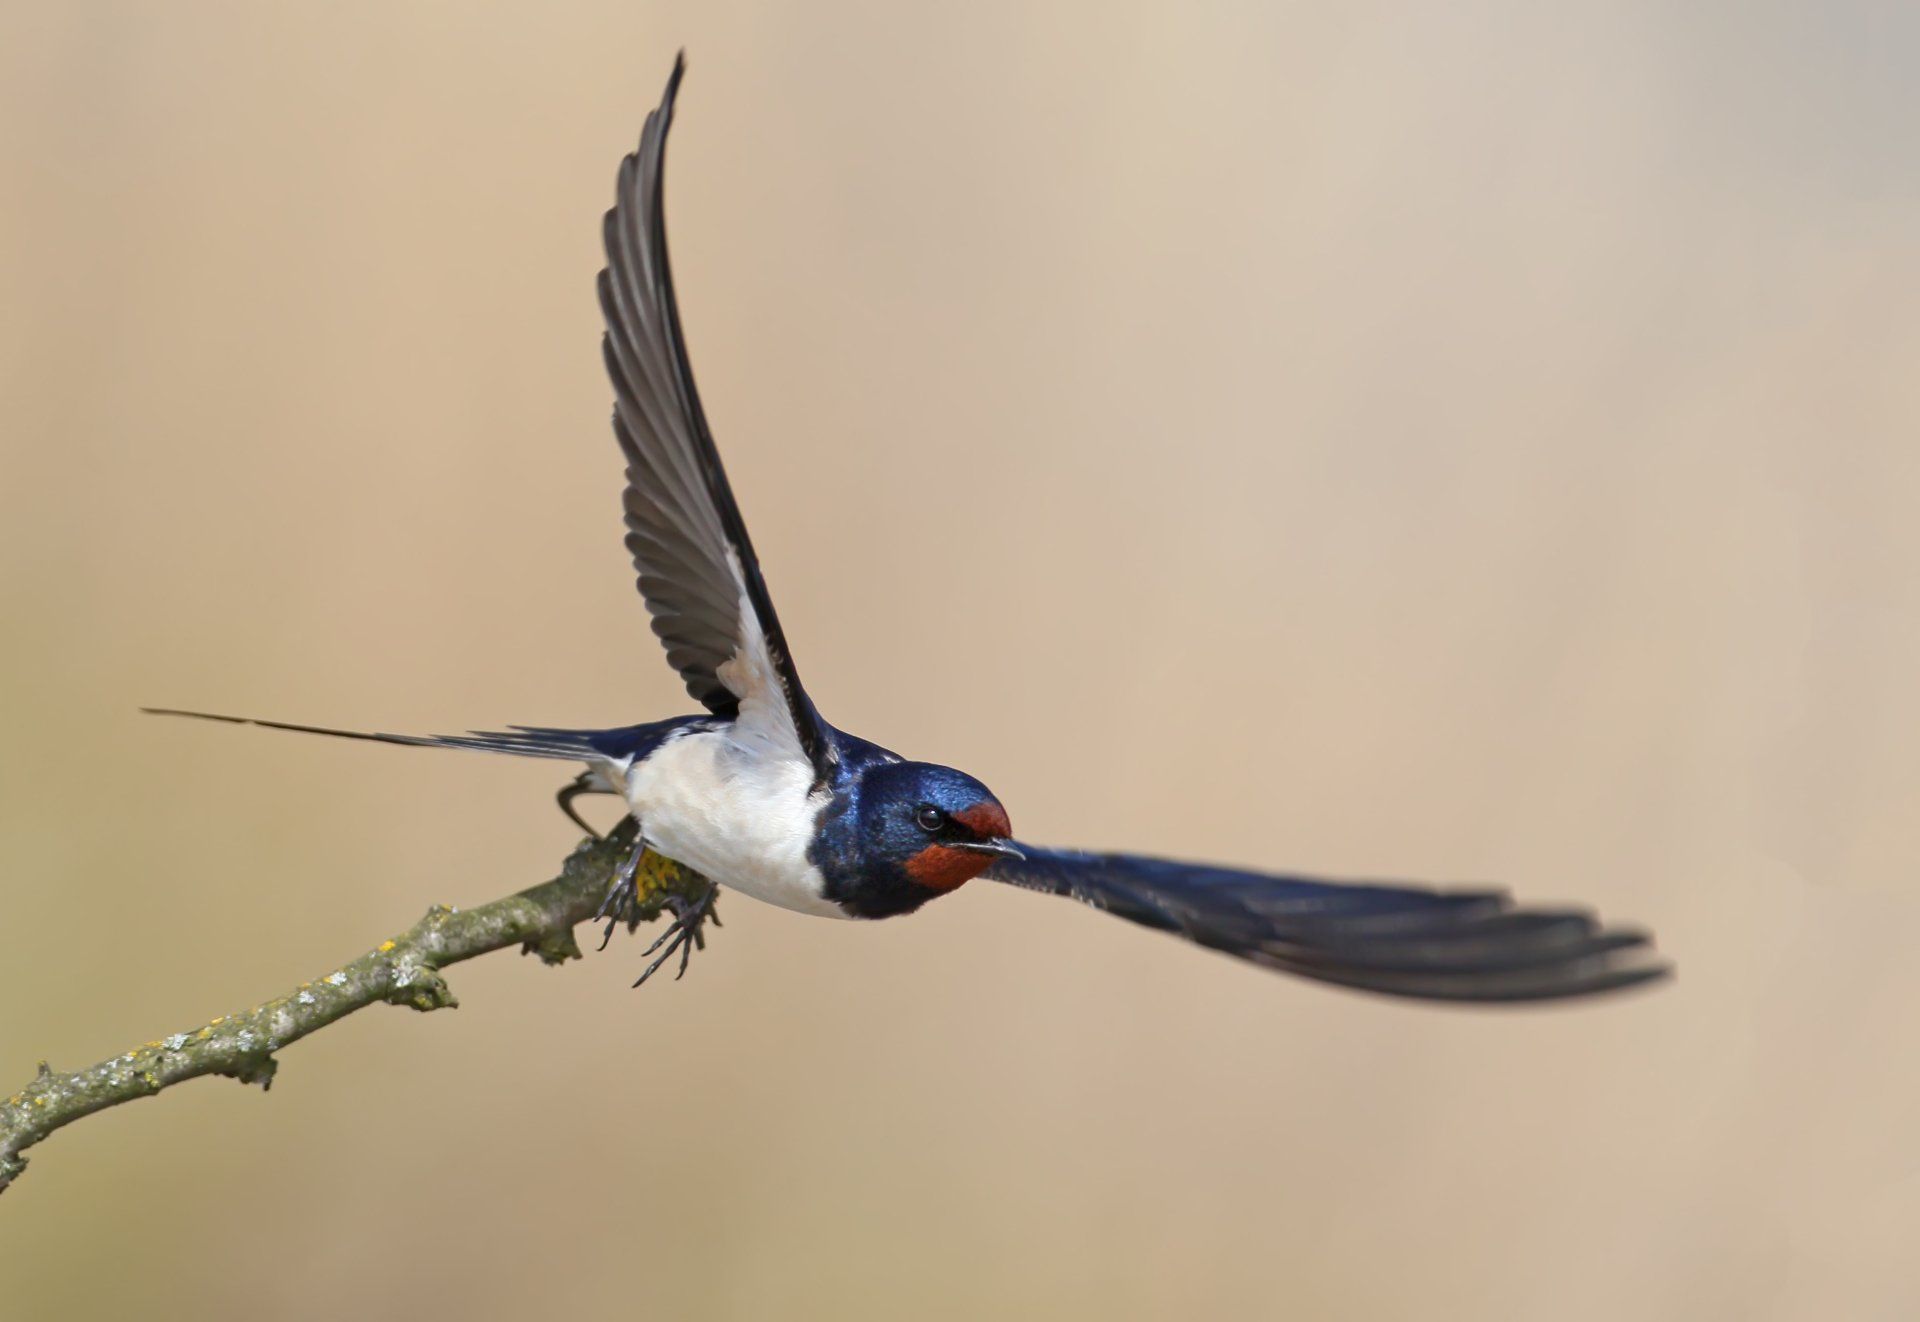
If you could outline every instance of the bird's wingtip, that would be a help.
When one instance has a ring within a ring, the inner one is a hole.
[[[677,52],[661,104],[662,113],[670,114],[687,67],[686,49],[682,47]]]

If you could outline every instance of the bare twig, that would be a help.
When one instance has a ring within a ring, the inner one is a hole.
[[[412,928],[330,973],[241,1014],[227,1015],[69,1074],[41,1064],[35,1080],[0,1104],[0,1192],[26,1168],[25,1150],[66,1125],[100,1110],[147,1096],[192,1078],[218,1074],[268,1088],[277,1066],[275,1052],[360,1009],[381,1002],[427,1011],[458,1005],[439,970],[455,963],[514,945],[552,965],[581,956],[572,930],[599,910],[618,863],[632,846],[633,825],[630,819],[605,840],[582,842],[553,880],[470,910],[437,905]],[[656,919],[669,899],[695,899],[711,887],[705,879],[649,852],[640,870],[637,921]]]

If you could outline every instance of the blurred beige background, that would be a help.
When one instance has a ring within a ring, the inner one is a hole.
[[[1653,925],[1683,972],[1672,987],[1590,1008],[1481,1014],[1393,1005],[1283,981],[1046,899],[977,885],[908,924],[826,924],[738,901],[692,977],[631,995],[632,943],[560,972],[499,955],[457,971],[457,1014],[368,1013],[288,1052],[271,1096],[215,1080],[94,1119],[49,1141],[0,1208],[0,1280],[8,1316],[939,1318],[1899,1319],[1920,1315],[1920,973],[1913,968],[1920,775],[1920,145],[1920,19],[1885,5],[808,5],[104,4],[9,3],[0,19],[0,706],[0,1086],[248,1006],[398,930],[434,901],[476,903],[548,875],[573,838],[550,803],[556,768],[139,719],[136,703],[170,703],[391,729],[643,720],[688,709],[630,591],[591,284],[612,175],[682,43],[692,62],[670,163],[670,222],[691,343],[710,411],[810,686],[837,723],[985,777],[1029,836],[1353,874],[1497,880]]]

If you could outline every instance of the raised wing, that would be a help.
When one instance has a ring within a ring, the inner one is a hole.
[[[626,541],[655,630],[691,695],[717,715],[735,718],[738,730],[766,741],[771,749],[806,756],[823,782],[836,758],[827,728],[806,697],[703,413],[686,352],[671,278],[664,226],[662,176],[665,143],[686,61],[678,57],[660,106],[646,120],[638,148],[620,164],[615,205],[604,217],[607,264],[597,284],[607,327],[602,349],[616,398],[613,425],[626,460]]]
[[[1599,993],[1663,977],[1669,967],[1652,957],[1650,937],[1636,930],[1604,928],[1588,911],[1517,908],[1501,890],[1448,892],[1403,886],[1350,883],[1242,871],[1140,856],[1047,850],[1020,844],[1025,857],[998,862],[985,875],[998,881],[1074,899],[1137,923],[1170,932],[1262,966],[1341,986],[1416,999],[1479,1002],[1534,1001]]]

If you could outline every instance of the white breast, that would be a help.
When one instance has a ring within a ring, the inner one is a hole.
[[[724,886],[794,911],[829,917],[849,916],[824,896],[824,878],[806,857],[822,803],[809,795],[813,772],[806,761],[768,755],[764,748],[737,743],[723,730],[690,734],[672,740],[630,771],[625,784],[628,801],[647,841],[661,854],[691,867]]]

